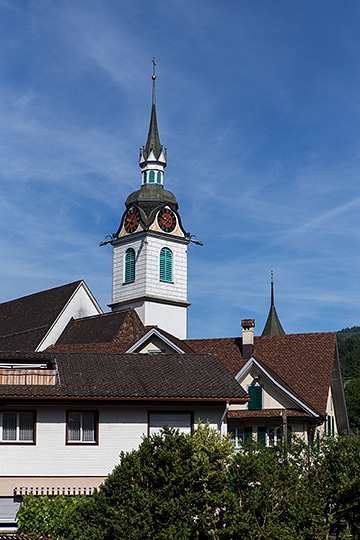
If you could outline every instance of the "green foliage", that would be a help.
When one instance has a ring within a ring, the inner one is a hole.
[[[360,377],[351,381],[348,381],[345,387],[345,394],[348,411],[350,425],[355,434],[360,435]]]
[[[352,430],[356,433],[360,427],[360,336],[355,337],[350,337],[339,343],[339,351],[342,373],[344,381],[346,399],[350,425]],[[352,331],[355,328],[359,329],[359,327],[353,327]]]
[[[19,533],[24,534],[56,538],[60,523],[66,510],[76,507],[83,497],[79,496],[74,497],[58,496],[50,498],[46,496],[36,496],[32,494],[24,495],[23,503],[20,507],[17,516]]]
[[[234,495],[227,488],[227,467],[234,449],[228,439],[222,437],[208,426],[199,425],[192,435],[180,434],[173,429],[165,428],[163,434],[144,439],[138,450],[121,454],[120,464],[109,476],[94,496],[67,516],[68,530],[61,532],[66,540],[79,539],[106,539],[123,538],[127,540],[144,539],[158,540],[231,539],[230,518],[236,514],[236,503]]]
[[[360,537],[360,439],[346,437],[317,439],[312,447],[297,439],[285,446],[266,448],[250,440],[242,452],[234,453],[230,440],[207,426],[199,425],[192,435],[183,435],[172,429],[165,429],[163,434],[144,439],[138,450],[121,454],[120,463],[91,497],[70,498],[58,497],[52,499],[27,496],[19,515],[22,533],[49,536],[66,540],[191,540],[299,540],[342,540]]]
[[[359,538],[360,508],[360,443],[358,439],[343,437],[336,439],[329,437],[318,441],[311,447],[300,441],[294,441],[289,447],[262,448],[254,443],[236,455],[230,470],[231,478],[231,486],[237,496],[241,510],[239,521],[236,528],[236,538],[246,538],[250,540],[316,540]]]
[[[360,336],[360,326],[351,326],[353,327],[348,327],[341,330],[337,332],[337,335],[339,343],[349,338]]]
[[[357,378],[360,378],[360,336],[349,338],[339,343],[339,349],[340,361],[342,370],[342,374],[345,381]]]

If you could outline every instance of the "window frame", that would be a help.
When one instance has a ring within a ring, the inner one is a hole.
[[[247,441],[253,437],[253,426],[235,425],[229,425],[228,430],[231,436],[230,440],[234,445],[234,450],[242,450]],[[235,433],[235,437],[232,436],[233,431]]]
[[[136,272],[136,253],[135,249],[131,246],[125,250],[124,257],[124,270],[123,283],[126,284],[133,283],[135,282]],[[133,257],[131,260],[127,259],[127,255],[128,253],[130,257],[130,253],[133,253]],[[130,278],[133,277],[133,279],[127,279],[127,276],[130,272]]]
[[[160,249],[159,256],[159,281],[163,283],[169,283],[174,284],[174,256],[172,251],[169,247],[165,246]]]
[[[99,410],[87,410],[71,409],[66,411],[66,445],[72,446],[76,445],[87,446],[99,446]],[[94,441],[86,441],[82,440],[82,436],[83,430],[82,426],[83,422],[83,413],[93,413],[94,417]],[[69,420],[70,414],[81,414],[81,424],[80,428],[81,436],[81,440],[69,440]]]
[[[172,410],[148,410],[147,427],[147,435],[149,438],[152,434],[151,433],[151,425],[150,423],[151,415],[155,414],[162,415],[189,415],[190,423],[190,432],[192,433],[194,429],[194,411],[192,410],[170,411]],[[169,425],[165,423],[161,426],[167,425]],[[158,428],[162,430],[162,427]],[[181,429],[179,428],[174,428],[177,429]],[[170,426],[168,427],[172,427],[174,426]],[[182,431],[179,432],[182,433]]]
[[[0,445],[36,445],[36,429],[37,419],[36,410],[4,410],[0,411]],[[3,440],[3,414],[16,414],[16,440]],[[32,414],[32,426],[33,424],[32,440],[22,440],[19,438],[20,434],[20,421],[19,423],[20,414]]]

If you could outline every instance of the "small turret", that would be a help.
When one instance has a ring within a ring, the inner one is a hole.
[[[274,290],[273,271],[271,271],[271,304],[269,314],[263,331],[261,336],[274,335],[281,335],[286,334],[281,324],[275,308],[274,297]]]

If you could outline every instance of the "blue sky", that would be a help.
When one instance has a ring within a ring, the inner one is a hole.
[[[256,333],[261,334],[268,312],[270,297],[270,271],[274,270],[276,307],[286,333],[335,330],[360,324],[360,185],[360,4],[356,1],[292,0],[152,0],[0,0],[0,302],[83,278],[105,310],[111,299],[111,247],[97,247],[106,235],[117,231],[127,195],[140,186],[139,147],[145,144],[150,116],[152,55],[157,55],[157,113],[161,141],[169,150],[164,186],[176,194],[184,227],[204,243],[204,247],[189,246],[189,337],[217,337],[239,335],[241,318],[256,318]]]

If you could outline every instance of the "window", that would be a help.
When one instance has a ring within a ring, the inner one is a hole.
[[[263,388],[259,385],[254,385],[252,386],[248,386],[248,393],[251,401],[248,404],[248,409],[251,410],[261,410],[262,408],[262,394]]]
[[[182,413],[175,412],[169,413],[165,412],[149,412],[148,431],[149,435],[159,434],[163,426],[165,425],[176,428],[182,433],[190,433],[192,428],[193,422],[193,414],[190,412],[180,412]]]
[[[235,449],[241,449],[246,442],[252,438],[252,427],[230,427],[229,432],[230,430],[231,440],[234,445]]]
[[[173,256],[172,252],[169,248],[163,247],[160,252],[160,275],[159,277],[160,281],[173,282]]]
[[[155,175],[154,171],[150,171],[149,174],[149,183],[154,183],[155,181]]]
[[[35,443],[35,412],[3,412],[1,415],[1,442],[6,443]]]
[[[146,179],[147,173],[145,172],[143,172],[142,177],[143,177],[142,179],[142,183],[145,184],[146,184]]]
[[[128,248],[125,253],[125,263],[124,282],[127,283],[134,282],[135,280],[135,250],[132,248]]]
[[[267,432],[266,427],[260,426],[259,426],[257,430],[257,440],[259,444],[266,446]]]
[[[92,444],[97,443],[97,427],[98,423],[97,420],[98,416],[96,411],[72,411],[67,413],[67,443],[83,443]]]
[[[334,419],[335,418],[330,415],[326,415],[325,422],[325,434],[329,436],[334,436],[335,432]]]
[[[160,184],[161,184],[161,172],[157,172],[157,183]]]

